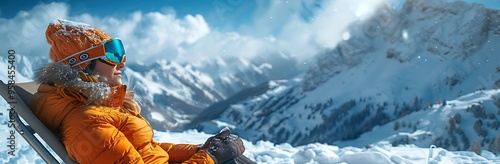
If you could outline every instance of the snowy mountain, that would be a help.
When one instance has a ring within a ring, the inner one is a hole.
[[[225,108],[217,115],[200,115],[186,128],[196,128],[212,134],[222,126],[229,125],[235,128],[237,133],[252,141],[267,140],[276,143],[289,143],[295,146],[317,142],[331,144],[364,146],[382,141],[390,141],[393,145],[412,143],[422,147],[427,147],[432,144],[452,150],[470,150],[474,141],[479,143],[485,149],[499,152],[494,143],[499,133],[500,108],[497,89],[500,85],[500,59],[498,47],[500,43],[500,11],[488,9],[479,4],[469,4],[459,1],[449,2],[445,0],[410,0],[400,9],[384,6],[370,19],[353,24],[344,35],[344,41],[338,44],[336,48],[325,51],[317,56],[315,65],[307,71],[303,77],[269,82],[260,95],[248,94],[240,101],[215,104]],[[473,97],[481,97],[478,101]],[[381,131],[384,127],[388,131]]]
[[[244,139],[247,150],[246,155],[259,163],[367,163],[402,163],[492,163],[499,162],[500,142],[500,89],[500,52],[497,48],[500,42],[500,11],[485,8],[481,5],[445,0],[409,0],[402,8],[383,7],[371,18],[351,25],[343,36],[344,40],[335,49],[327,49],[316,57],[314,66],[304,71],[296,60],[283,53],[264,55],[251,59],[237,57],[184,63],[163,60],[146,63],[127,63],[125,82],[134,91],[143,109],[141,114],[147,118],[156,131],[155,138],[160,141],[200,143],[226,125]],[[28,57],[20,53],[17,63],[18,73],[16,77],[19,82],[32,81],[33,70],[48,62],[47,58]],[[19,156],[13,157],[6,155],[6,147],[0,148],[0,161],[10,163],[43,163],[24,140],[18,139]],[[0,132],[7,132],[5,112],[0,112]],[[4,56],[0,56],[0,68],[6,68]],[[468,151],[482,149],[481,156]],[[0,72],[0,79],[7,79],[5,72]],[[6,103],[0,99],[0,107],[7,108]],[[197,129],[203,132],[185,131],[188,129]],[[437,145],[436,149],[427,149],[431,145]],[[161,131],[184,131],[179,133]]]
[[[426,147],[431,144],[451,150],[470,150],[474,142],[478,142],[484,150],[489,150],[495,152],[500,152],[500,133],[498,115],[500,115],[500,90],[483,90],[462,96],[457,99],[444,102],[440,104],[434,104],[423,109],[404,116],[390,123],[374,128],[370,131],[363,134],[357,139],[349,141],[337,142],[336,145],[343,146],[365,146],[361,144],[375,143],[381,141],[388,141],[394,145],[405,144],[413,144],[422,147]],[[379,133],[383,131],[386,133]]]
[[[12,63],[8,63],[8,56],[6,55],[1,55],[0,58],[0,68],[2,68],[2,71],[0,71],[0,80],[5,81],[7,81],[9,75],[7,71],[8,66],[12,65],[13,64],[14,65],[16,70],[16,74],[14,75],[16,79],[16,82],[27,82],[32,81],[35,69],[38,68],[43,65],[47,64],[49,61],[48,56],[46,57],[34,56],[28,56],[24,54],[15,54],[15,58]]]
[[[166,131],[178,131],[196,115],[198,115],[202,110],[215,103],[226,99],[242,89],[256,86],[261,83],[276,79],[289,78],[297,75],[302,71],[300,67],[289,67],[298,64],[296,60],[282,53],[277,53],[251,59],[239,58],[239,57],[199,61],[191,63],[183,64],[172,61],[161,61],[145,64],[146,63],[129,64],[125,72],[128,85],[131,86],[143,110],[142,114],[150,121],[154,129]]]

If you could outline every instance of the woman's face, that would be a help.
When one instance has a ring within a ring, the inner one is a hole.
[[[118,86],[122,85],[122,75],[121,77],[122,72],[120,70],[125,67],[125,63],[122,63],[114,66],[104,63],[102,62],[104,61],[97,60],[96,63],[96,65],[94,69],[94,72],[101,76],[105,77],[109,86]]]

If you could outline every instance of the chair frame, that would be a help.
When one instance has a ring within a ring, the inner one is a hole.
[[[41,122],[31,111],[31,110],[27,104],[30,102],[32,97],[35,90],[27,91],[32,88],[26,87],[29,85],[17,84],[14,85],[14,92],[9,93],[8,87],[12,88],[11,84],[6,84],[0,80],[0,88],[5,88],[0,91],[1,96],[13,107],[16,112],[14,113],[9,113],[9,117],[15,117],[13,124],[15,125],[15,129],[40,156],[44,161],[51,164],[54,163],[62,163],[56,159],[56,158],[42,143],[34,134],[38,134],[41,139],[54,151],[57,156],[61,158],[63,163],[73,164],[77,163],[71,159],[56,134],[55,134],[46,127]],[[13,101],[9,98],[14,96]],[[21,120],[22,117],[26,124]],[[32,85],[34,83],[29,83]]]

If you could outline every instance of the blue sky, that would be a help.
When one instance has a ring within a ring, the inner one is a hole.
[[[289,49],[293,47],[290,43],[303,45],[304,38],[309,38],[319,34],[310,33],[302,33],[315,28],[307,28],[314,24],[309,21],[314,19],[314,15],[326,15],[321,6],[328,5],[332,1],[314,0],[279,1],[257,0],[253,1],[237,0],[204,0],[190,1],[180,0],[146,1],[132,0],[119,2],[90,0],[86,1],[64,0],[59,1],[47,0],[42,1],[12,0],[1,0],[0,5],[0,40],[8,44],[0,45],[0,48],[15,48],[17,52],[24,54],[43,55],[49,48],[45,41],[45,31],[47,24],[51,21],[59,18],[86,23],[104,30],[113,37],[118,37],[123,40],[129,55],[129,59],[142,60],[159,57],[163,59],[188,61],[209,56],[221,56],[228,55],[248,57]],[[297,52],[285,52],[289,54],[309,56],[315,54],[318,46],[310,44],[309,48],[304,48]],[[301,33],[302,38],[287,38],[293,36],[284,33],[284,31]],[[351,21],[337,22],[345,27]],[[29,42],[31,46],[20,46]],[[366,5],[373,4],[369,1]],[[285,26],[290,23],[294,25]]]
[[[89,24],[102,29],[112,36],[121,38],[124,42],[130,61],[142,61],[154,58],[182,61],[188,61],[217,56],[240,56],[247,57],[278,52],[283,52],[299,58],[306,59],[322,51],[326,48],[332,48],[340,41],[347,30],[348,25],[355,21],[362,20],[374,12],[374,7],[381,4],[386,0],[191,0],[161,0],[157,1],[137,0],[109,1],[88,0],[84,1],[70,0],[0,0],[0,42],[0,53],[4,49],[15,49],[17,53],[46,56],[49,48],[45,40],[45,30],[48,23],[53,20],[60,18]],[[480,2],[489,7],[500,9],[500,0],[468,0],[468,2]],[[388,0],[395,4],[400,3],[404,0]]]
[[[155,1],[137,0],[110,1],[108,0],[87,0],[83,1],[73,0],[2,0],[0,3],[0,18],[12,18],[21,10],[29,10],[34,6],[41,3],[60,2],[66,3],[70,5],[71,9],[69,14],[74,15],[85,13],[90,13],[103,16],[115,16],[126,15],[131,12],[138,11],[148,12],[159,11],[169,8],[175,10],[176,15],[199,14],[203,15],[207,21],[215,27],[222,26],[237,26],[248,22],[251,19],[245,19],[254,14],[257,6],[256,1],[252,0],[159,0]],[[479,3],[487,6],[490,8],[500,9],[500,0],[465,0],[466,2]],[[401,0],[390,0],[393,1],[403,1]],[[283,2],[287,0],[279,0]]]
[[[155,1],[137,0],[112,1],[106,0],[84,0],[86,1],[70,0],[2,0],[0,3],[0,17],[5,18],[13,18],[20,10],[28,11],[35,6],[42,3],[59,2],[68,4],[70,6],[69,15],[78,15],[88,13],[98,16],[105,16],[122,17],[136,11],[149,12],[163,11],[168,12],[174,12],[177,16],[181,17],[188,14],[193,15],[199,14],[204,16],[206,21],[215,28],[231,30],[242,24],[249,23],[251,17],[256,9],[256,1],[240,0],[195,0],[191,1],[185,0],[159,0]]]

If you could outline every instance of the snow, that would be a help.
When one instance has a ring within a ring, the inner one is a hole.
[[[31,67],[31,63],[27,62],[22,63],[17,60],[30,60],[26,57],[20,56],[16,54],[15,59],[13,63],[9,63],[8,57],[7,55],[3,56],[5,55],[0,56],[0,68],[2,68],[2,72],[0,74],[0,80],[6,82],[10,79],[9,76],[14,76],[15,78],[16,83],[19,83],[32,81],[30,78],[25,76],[27,74],[21,74],[18,72],[22,71],[27,72],[33,74],[31,70],[29,70]],[[16,70],[16,74],[12,73],[8,74],[8,71],[11,71],[11,66],[15,66],[18,69],[21,65],[19,64],[26,64],[21,67],[26,69],[20,70]]]
[[[449,164],[466,163],[496,163],[500,162],[500,157],[495,156],[493,153],[483,150],[482,156],[471,152],[450,151],[440,148],[421,148],[414,145],[408,145],[393,147],[387,142],[382,142],[372,145],[368,148],[346,147],[340,148],[337,146],[318,143],[313,143],[301,146],[294,147],[287,143],[281,144],[275,144],[268,141],[260,141],[253,143],[243,138],[243,141],[246,148],[244,155],[258,163],[267,164],[289,164],[297,163],[320,164],[342,163],[357,164],[369,163],[374,164],[411,163],[425,163],[429,160],[429,163]],[[17,156],[11,156],[7,154],[7,146],[0,146],[0,162],[15,164],[44,163],[43,161],[29,145],[23,139],[17,139]],[[183,132],[167,132],[155,131],[154,139],[161,142],[199,144],[204,143],[206,139],[215,134],[208,134],[194,130],[188,130]],[[2,131],[7,130],[6,125],[0,127]],[[2,102],[0,106],[5,109],[6,103]],[[4,122],[6,118],[3,115],[0,121]]]
[[[155,111],[153,111],[152,113],[151,111],[152,118],[158,121],[165,121],[165,118],[159,113]]]
[[[439,136],[447,131],[444,130],[449,118],[450,118],[456,113],[460,113],[462,117],[462,121],[461,126],[465,125],[469,125],[472,127],[476,119],[466,114],[465,110],[472,105],[482,103],[487,104],[488,100],[491,100],[491,97],[500,96],[500,90],[482,90],[467,94],[456,99],[447,101],[446,105],[438,104],[432,105],[430,109],[418,111],[399,119],[399,121],[412,122],[418,125],[415,131],[409,130],[412,128],[402,128],[399,130],[394,130],[394,123],[389,123],[382,126],[377,126],[370,131],[363,134],[357,139],[339,142],[334,143],[339,146],[354,146],[361,147],[366,145],[375,144],[382,141],[393,141],[404,137],[408,137],[411,139],[417,140],[416,145],[422,147],[428,145],[429,140],[420,138],[427,136]],[[474,136],[468,138],[478,138],[472,128],[464,129],[465,133],[466,134]],[[492,139],[497,134],[491,134]],[[430,139],[432,137],[426,137]]]
[[[387,141],[392,138],[385,138],[388,133],[393,133],[391,123],[384,126],[375,127],[372,131],[362,135],[359,139],[332,144],[313,143],[294,147],[287,143],[281,144],[277,144],[267,141],[261,141],[251,142],[243,138],[246,149],[244,155],[257,162],[266,164],[283,163],[307,163],[311,164],[316,163],[324,164],[337,163],[379,163],[383,164],[398,163],[438,163],[442,164],[469,163],[500,163],[500,158],[487,150],[483,150],[481,155],[476,155],[475,153],[462,151],[450,151],[440,148],[429,148],[431,145],[405,145],[394,147]],[[421,121],[418,128],[423,130],[418,130],[412,133],[399,132],[392,135],[391,137],[409,136],[412,138],[421,136],[430,133],[424,129],[443,129],[442,125],[436,124],[435,120],[440,120],[447,121],[450,115],[450,111],[462,110],[472,104],[488,101],[491,97],[500,95],[500,90],[483,90],[464,95],[453,100],[448,100],[446,106],[437,105],[433,105],[431,110],[416,112],[409,115],[404,119],[410,120]],[[17,144],[18,155],[14,157],[7,154],[7,146],[0,146],[0,163],[43,163],[43,161],[22,138],[18,136]],[[213,135],[193,130],[188,130],[180,133],[155,131],[155,139],[161,142],[185,143],[202,144],[209,137]],[[227,123],[214,120],[219,128],[229,126],[232,130],[236,127]],[[0,127],[3,136],[7,133],[7,125],[3,124]],[[2,111],[0,122],[5,123],[7,119],[7,115]],[[0,107],[5,110],[8,106],[4,100],[0,100]],[[283,91],[283,86],[273,82],[277,90]],[[152,117],[159,120],[163,119],[157,112]],[[242,106],[237,105],[233,105],[234,108],[242,108]],[[475,132],[465,132],[472,134]]]
[[[60,20],[54,20],[50,22],[50,25],[60,24],[62,28],[61,30],[55,31],[56,34],[61,35],[75,35],[71,32],[76,32],[74,31],[67,31],[67,28],[71,27],[72,28],[76,28],[82,32],[87,31],[93,29],[93,27],[88,24],[84,23],[71,21],[63,19],[58,19]]]
[[[211,121],[218,126],[216,126],[218,130],[219,129],[225,127],[230,127],[231,129],[235,129],[235,126],[227,123],[225,122],[220,121],[216,120]]]
[[[332,145],[317,143],[294,147],[287,143],[281,144],[277,144],[267,141],[258,141],[254,143],[248,141],[243,138],[246,149],[244,155],[259,163],[323,163],[327,164],[332,163],[381,163],[385,164],[394,163],[425,163],[429,160],[429,163],[496,163],[500,162],[500,157],[494,155],[494,154],[483,149],[481,157],[471,152],[454,151],[450,151],[440,148],[431,149],[426,147],[418,147],[414,145],[407,145],[395,147],[391,146],[389,142],[384,142],[382,138],[373,137],[377,134],[384,134],[392,130],[384,130],[385,127],[378,127],[373,130],[377,133],[368,133],[362,136],[361,139],[351,142],[345,142],[342,144],[351,145],[357,145],[353,142],[369,143],[363,141],[363,139],[372,138],[383,142],[370,144],[369,148],[355,147],[348,146],[340,148],[336,145]],[[16,157],[8,155],[6,146],[0,146],[0,162],[5,163],[43,163],[42,160],[24,140],[17,136],[17,147],[18,153]],[[189,130],[180,133],[155,131],[155,139],[161,142],[186,143],[198,144],[203,143],[209,137],[213,135],[193,130]],[[462,107],[485,100],[499,94],[500,90],[486,90],[465,95],[454,100],[449,100],[447,106]],[[408,117],[421,118],[426,118],[425,113],[416,113]],[[7,104],[4,100],[0,100],[0,106],[3,110],[7,108]],[[7,125],[3,124],[0,127],[3,135],[8,130]],[[0,122],[5,123],[8,118],[6,114],[2,114]],[[420,127],[426,127],[425,122],[421,122]],[[418,131],[413,134],[417,135],[425,132]],[[452,110],[452,108],[442,108],[442,110]],[[427,122],[436,119],[431,117]],[[449,118],[446,116],[441,116],[441,118]],[[438,110],[432,110],[433,113]],[[435,108],[440,108],[436,105]]]
[[[428,147],[431,142],[442,134],[446,134],[446,126],[451,114],[460,114],[463,118],[460,127],[470,141],[476,139],[487,142],[484,147],[488,147],[498,130],[488,131],[488,137],[477,136],[472,127],[477,119],[463,110],[472,105],[480,104],[487,108],[487,113],[496,113],[496,108],[488,93],[474,92],[479,89],[492,89],[492,84],[500,77],[497,70],[500,57],[493,49],[497,49],[500,40],[500,36],[494,33],[480,30],[487,17],[484,13],[485,9],[478,5],[467,5],[463,3],[452,3],[448,4],[443,1],[423,0],[414,2],[414,9],[404,15],[391,15],[391,11],[370,21],[379,22],[373,26],[379,29],[367,35],[370,23],[361,24],[359,28],[353,27],[346,33],[345,40],[339,44],[338,48],[319,55],[318,62],[310,65],[318,65],[307,72],[303,82],[308,80],[313,88],[300,93],[304,85],[291,83],[275,85],[275,81],[268,83],[271,89],[265,93],[232,105],[216,119],[240,127],[239,132],[253,142],[264,138],[277,143],[287,142],[293,144],[301,144],[311,140],[326,142],[332,142],[344,139],[348,129],[344,125],[356,119],[353,115],[371,105],[375,107],[385,103],[384,111],[390,119],[386,126],[372,128],[368,125],[363,126],[364,120],[357,119],[363,127],[352,126],[348,128],[366,128],[373,131],[352,142],[337,143],[341,146],[353,145],[360,147],[380,141],[407,138],[421,140],[414,144],[420,147]],[[448,105],[442,107],[436,104],[426,111],[417,112],[398,120],[419,124],[414,132],[412,128],[404,128],[394,132],[392,119],[399,117],[395,111],[399,111],[404,104],[420,109],[438,101],[446,101]],[[334,120],[325,120],[323,116],[329,116],[340,107],[351,100],[356,102],[356,106]],[[399,57],[388,57],[389,50],[399,53]],[[376,114],[375,109],[370,111],[369,118]],[[420,105],[413,105],[414,100],[418,100]],[[449,82],[451,78],[458,82]],[[371,140],[359,142],[363,139]]]
[[[388,62],[386,55],[368,56],[357,65],[350,67],[342,67],[334,79],[329,80],[314,90],[305,94],[300,102],[287,110],[284,116],[272,116],[269,121],[261,124],[272,124],[291,115],[316,116],[316,119],[299,119],[284,123],[292,126],[282,127],[297,132],[285,137],[291,139],[300,134],[307,134],[306,129],[311,129],[324,121],[318,114],[302,108],[306,105],[325,102],[330,98],[334,101],[332,109],[351,99],[371,97],[373,102],[395,101],[410,102],[417,95],[421,95],[425,102],[434,102],[439,99],[446,99],[446,105],[438,104],[431,105],[429,109],[412,113],[400,119],[408,122],[419,123],[415,131],[405,128],[395,131],[392,122],[374,128],[354,140],[331,143],[312,143],[304,145],[294,146],[288,143],[278,144],[263,140],[251,141],[241,135],[246,147],[244,155],[259,163],[403,163],[500,163],[500,157],[486,150],[479,155],[469,151],[454,151],[431,146],[431,136],[438,136],[443,133],[448,119],[456,113],[462,114],[462,126],[473,126],[475,118],[465,114],[465,109],[475,104],[481,104],[488,109],[496,109],[491,101],[491,97],[500,96],[500,90],[487,90],[473,91],[479,88],[490,88],[491,84],[498,78],[498,74],[487,74],[493,70],[498,69],[497,64],[500,58],[495,52],[500,42],[498,35],[489,34],[485,43],[479,47],[478,53],[463,62],[442,62],[455,57],[418,52],[427,47],[434,47],[437,53],[446,52],[446,48],[438,47],[436,43],[419,37],[423,33],[422,29],[430,29],[437,36],[449,36],[462,31],[458,29],[472,24],[463,23],[482,19],[472,12],[482,9],[474,5],[469,12],[456,16],[464,19],[433,18],[429,21],[443,21],[437,26],[424,27],[417,21],[409,22],[417,25],[401,29],[400,36],[404,43],[382,44],[386,41],[374,40],[370,44],[383,50],[391,48],[402,54],[401,58],[407,60],[404,64],[392,59]],[[199,88],[213,88],[218,82],[213,77],[220,76],[221,81],[228,84],[242,77],[235,77],[228,73],[226,65],[241,65],[241,67],[249,67],[255,72],[261,73],[266,69],[273,68],[272,64],[264,63],[256,67],[248,60],[240,59],[236,62],[228,62],[216,57],[216,66],[199,66],[207,63],[195,63],[191,66],[184,67],[174,62],[160,61],[163,70],[174,70],[178,76]],[[137,72],[127,68],[124,73],[146,85],[152,100],[154,94],[166,94],[193,104],[198,102],[188,99],[194,96],[194,91],[168,72]],[[21,137],[17,135],[17,144],[18,155],[14,157],[7,154],[7,147],[0,144],[0,163],[44,163],[36,153]],[[213,135],[192,130],[181,132],[167,132],[155,131],[155,140],[177,143],[204,143],[207,138]],[[286,92],[300,83],[300,79],[270,82],[271,91],[250,101],[256,104]],[[354,30],[344,32],[342,38],[351,45],[361,44],[365,41]],[[456,37],[442,37],[443,44],[454,45],[472,36],[477,31],[473,31],[468,34],[461,33]],[[453,89],[436,81],[455,74],[462,80]],[[6,123],[8,115],[2,110],[0,116],[0,139],[9,132]],[[223,120],[212,120],[216,131],[226,126],[236,130],[239,126]],[[389,142],[404,138],[419,140],[412,144],[394,146]],[[168,76],[171,86],[167,87],[156,80],[160,76]],[[151,112],[152,119],[165,122],[166,118],[159,112]],[[217,76],[210,76],[197,71],[196,67],[214,71]],[[233,104],[230,109],[237,112],[246,110],[245,105]],[[252,111],[249,118],[265,114],[267,109]],[[28,73],[17,74],[18,81],[29,81]],[[463,131],[471,138],[478,138],[477,134],[470,128]],[[88,25],[65,21],[64,26],[74,26],[84,27]],[[356,47],[340,46],[344,52],[357,51]],[[418,20],[426,15],[409,15],[410,20]],[[214,95],[203,90],[205,95],[212,100],[217,99]],[[7,109],[7,103],[0,99],[0,109]],[[264,133],[269,129],[278,127],[264,126],[259,130]],[[0,68],[6,68],[8,64],[0,60]],[[374,50],[373,54],[385,54],[386,51]],[[0,73],[0,79],[7,79],[6,74]],[[30,62],[22,62],[28,67],[32,67]],[[325,110],[325,114],[330,114],[333,110]],[[175,118],[184,118],[174,113]],[[495,133],[489,133],[491,139]],[[354,39],[360,39],[358,44]]]

